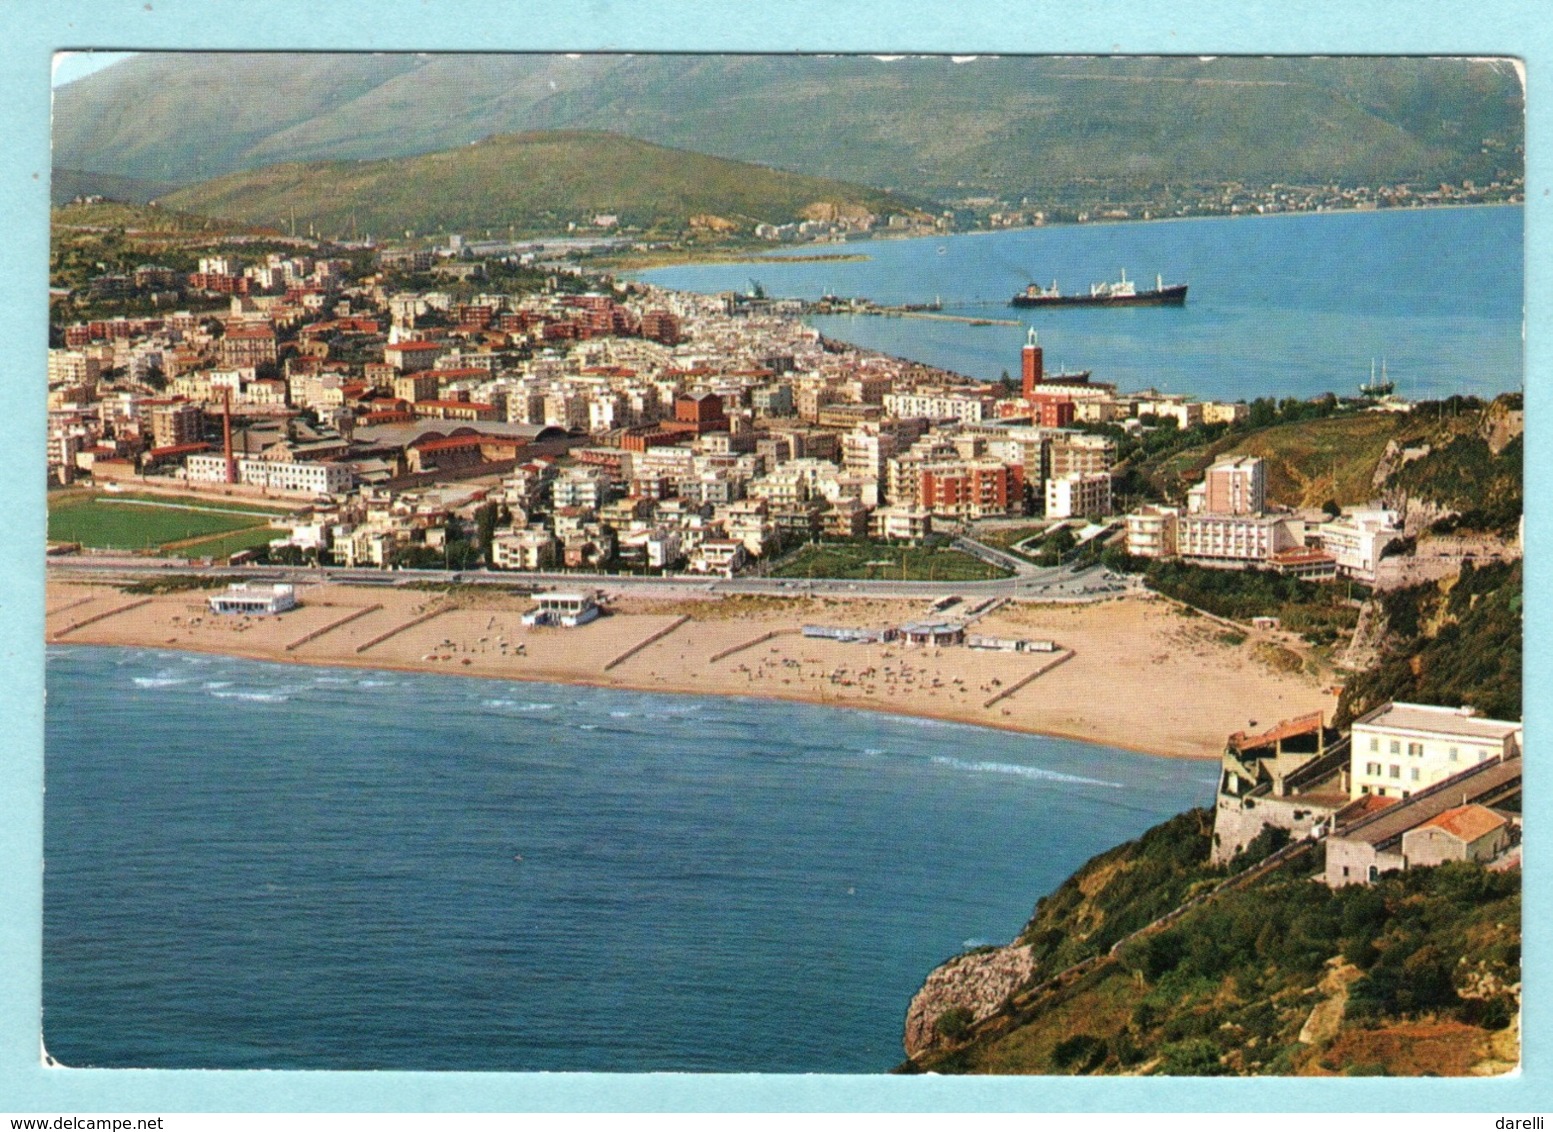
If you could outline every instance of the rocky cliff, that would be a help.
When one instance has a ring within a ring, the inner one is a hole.
[[[908,1057],[915,1058],[947,1047],[962,1039],[969,1027],[994,1015],[1036,972],[1036,963],[1030,946],[1013,944],[955,956],[931,972],[911,1002],[906,1015],[904,1045]]]

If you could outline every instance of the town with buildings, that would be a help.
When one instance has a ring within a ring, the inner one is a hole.
[[[396,287],[396,270],[479,282],[487,265],[460,239],[437,250],[383,249],[363,277],[330,252],[208,255],[186,276],[153,265],[89,283],[93,296],[149,293],[229,304],[202,312],[71,322],[49,356],[49,469],[52,482],[282,504],[269,543],[238,552],[231,561],[390,569],[480,567],[499,572],[736,576],[759,572],[795,548],[829,539],[917,544],[945,536],[995,565],[1009,558],[974,538],[979,523],[1025,518],[1125,552],[1125,561],[1165,560],[1383,587],[1459,571],[1457,559],[1423,564],[1389,551],[1406,540],[1398,514],[1380,505],[1299,511],[1270,504],[1263,458],[1230,453],[1214,459],[1180,504],[1115,498],[1120,433],[1243,422],[1248,405],[1118,389],[1085,373],[1049,372],[1034,329],[1020,352],[1018,383],[990,384],[827,340],[797,318],[801,305],[756,294],[691,295],[589,274],[565,260],[545,263],[543,285],[523,293],[453,294]],[[1450,709],[1396,703],[1374,708],[1338,737],[1319,714],[1228,739],[1218,803],[1215,858],[1227,862],[1269,824],[1300,837],[1329,832],[1328,881],[1351,884],[1413,860],[1514,851],[1520,818],[1486,808],[1519,790],[1520,726]],[[806,637],[1052,651],[1054,644],[972,635],[953,617],[876,629],[806,626]],[[528,625],[585,625],[600,609],[585,589],[541,594]],[[244,584],[210,599],[211,613],[280,613],[296,604],[291,584],[263,593]]]
[[[1269,509],[1260,459],[1223,457],[1180,507],[1140,502],[1120,515],[1112,492],[1118,441],[1092,425],[1134,430],[1243,421],[1249,406],[1147,392],[1126,394],[1086,373],[1049,373],[1033,330],[1021,353],[1017,388],[971,381],[922,365],[829,342],[776,301],[671,293],[636,283],[551,274],[542,290],[518,295],[396,290],[385,280],[402,253],[382,252],[379,273],[350,279],[346,260],[325,255],[208,256],[186,278],[148,265],[112,287],[230,299],[227,309],[68,323],[49,357],[49,472],[53,482],[263,500],[291,509],[261,557],[354,567],[445,566],[444,546],[493,508],[480,544],[485,566],[498,570],[686,571],[725,576],[758,568],[793,547],[824,538],[921,541],[936,534],[967,534],[978,521],[1030,516],[1077,525],[1086,538],[1124,538],[1127,554],[1374,582],[1384,548],[1402,535],[1395,516],[1376,506],[1334,515]],[[440,266],[477,276],[484,265],[455,242]],[[421,271],[439,265],[430,252],[417,252]]]

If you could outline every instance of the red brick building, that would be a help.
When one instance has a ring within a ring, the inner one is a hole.
[[[920,471],[920,504],[935,514],[967,519],[993,515],[1004,515],[1023,509],[1023,468],[1018,465],[1004,465],[992,459],[929,465]]]
[[[681,396],[676,399],[674,422],[680,431],[694,431],[698,436],[709,432],[726,431],[729,427],[722,399],[718,395],[709,393],[699,396]]]
[[[678,344],[681,340],[681,325],[677,316],[667,310],[655,309],[645,313],[642,319],[641,332],[643,337],[670,346]]]
[[[223,365],[234,368],[249,366],[256,367],[275,364],[278,358],[276,336],[272,327],[238,327],[229,329],[219,343],[219,351]]]
[[[1038,394],[1028,399],[1030,407],[1033,423],[1045,428],[1060,428],[1072,425],[1076,417],[1076,402],[1071,398],[1045,394]]]

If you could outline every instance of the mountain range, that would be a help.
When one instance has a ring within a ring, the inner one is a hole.
[[[681,150],[945,201],[983,194],[1014,199],[1077,183],[1120,187],[1169,183],[1378,183],[1496,177],[1521,173],[1525,102],[1520,78],[1510,62],[1420,58],[946,57],[652,55],[146,53],[63,86],[54,93],[54,165],[62,170],[185,185],[278,163],[384,159],[444,151],[494,136],[556,130],[613,133]]]

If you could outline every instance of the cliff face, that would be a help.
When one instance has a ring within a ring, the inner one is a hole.
[[[948,1047],[963,1036],[968,1027],[997,1013],[1008,999],[1035,974],[1036,965],[1031,946],[1013,944],[955,956],[931,972],[909,1005],[905,1025],[904,1047],[908,1057],[916,1058]]]
[[[1141,838],[1095,856],[1052,893],[1040,899],[1029,922],[1016,940],[1002,947],[980,949],[951,958],[930,973],[907,1010],[904,1042],[908,1058],[931,1058],[964,1044],[973,1028],[1000,1013],[1008,1013],[1034,986],[1103,954],[1118,940],[1167,912],[1202,885],[1212,885],[1222,878],[1222,870],[1208,864],[1213,817],[1209,811],[1192,809],[1146,832]]]
[[[1210,840],[1195,810],[1091,861],[1037,906],[1036,915],[1016,943],[962,955],[934,969],[910,1004],[905,1025],[906,1071],[1011,1074],[1326,1075],[1481,1075],[1512,1071],[1518,1060],[1520,909],[1518,870],[1490,872],[1475,864],[1451,864],[1387,875],[1374,885],[1329,889],[1296,864],[1218,893],[1138,935],[1131,932],[1222,879],[1222,872],[1204,865]]]

